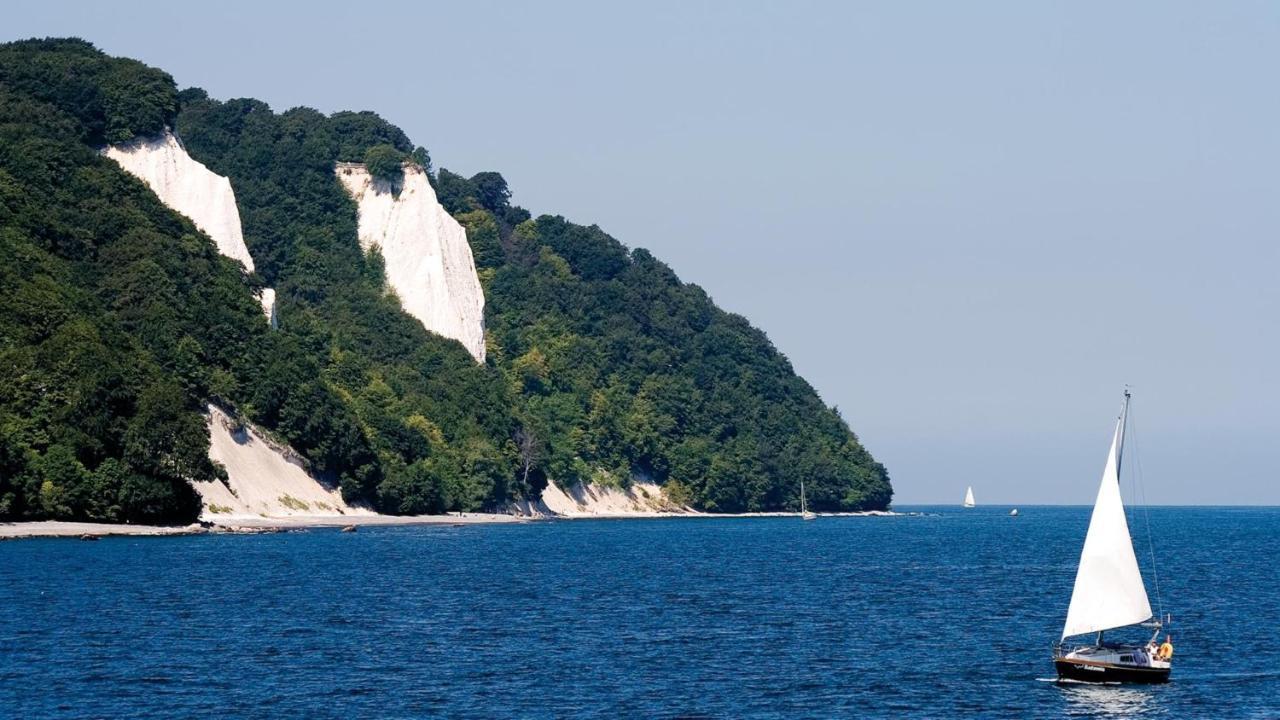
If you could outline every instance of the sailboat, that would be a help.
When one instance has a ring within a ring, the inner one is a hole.
[[[816,514],[808,510],[806,499],[803,478],[801,481],[801,516],[803,520],[812,520],[816,519]]]
[[[977,506],[974,498],[972,487],[968,486],[963,503],[963,508],[973,508]]]
[[[1127,388],[1086,536],[1061,639],[1055,649],[1054,663],[1059,678],[1091,682],[1159,683],[1167,681],[1171,671],[1172,645],[1157,650],[1156,641],[1163,625],[1153,614],[1135,554],[1120,492],[1119,475],[1123,454],[1130,395]],[[1155,631],[1146,645],[1103,642],[1104,631],[1139,625]],[[1068,645],[1068,637],[1096,634],[1093,643]]]

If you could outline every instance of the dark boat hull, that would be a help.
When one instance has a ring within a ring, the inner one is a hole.
[[[1085,682],[1110,683],[1132,683],[1149,684],[1164,683],[1169,680],[1170,668],[1147,668],[1077,660],[1055,659],[1055,665],[1059,679],[1066,679]]]

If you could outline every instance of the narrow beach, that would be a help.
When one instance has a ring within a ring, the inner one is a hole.
[[[229,517],[182,526],[165,526],[56,521],[0,523],[0,541],[29,538],[132,536],[165,536],[222,533],[257,533],[354,526],[458,525],[487,524],[506,524],[553,520],[696,518],[715,519],[786,517],[799,517],[799,513],[785,512],[768,512],[725,514],[690,512],[606,512],[586,514],[524,516],[495,513],[467,513],[444,515],[395,516],[385,515],[254,517]],[[874,517],[903,515],[893,511],[868,511],[864,512],[820,513],[819,517]]]

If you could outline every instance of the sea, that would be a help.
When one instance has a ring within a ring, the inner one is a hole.
[[[1061,629],[1091,508],[1024,506],[1015,518],[1006,506],[901,508],[891,517],[576,520],[494,525],[365,527],[353,534],[324,529],[274,534],[24,540],[0,543],[0,718],[959,718],[1280,718],[1280,508],[1160,507],[1129,512],[1153,607],[1170,615],[1175,655],[1172,682],[1158,686],[1101,686],[1056,682],[1050,656]]]

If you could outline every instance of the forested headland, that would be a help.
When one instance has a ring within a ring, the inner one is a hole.
[[[280,113],[253,99],[217,100],[194,88],[179,91],[169,74],[131,59],[109,57],[81,39],[23,41],[0,46],[0,519],[72,519],[163,523],[190,522],[201,509],[190,483],[216,481],[223,470],[209,460],[204,408],[211,401],[295,447],[317,475],[341,487],[344,497],[393,515],[488,509],[537,495],[547,482],[627,485],[637,477],[661,483],[672,500],[714,513],[795,509],[803,477],[811,509],[823,510],[885,509],[892,493],[886,472],[760,330],[721,308],[646,250],[626,247],[599,228],[515,207],[507,183],[497,171],[465,176],[433,167],[429,153],[377,114],[296,108]],[[356,208],[333,174],[337,162],[364,162],[373,175],[394,183],[405,162],[424,167],[442,205],[465,227],[485,296],[486,360],[479,365],[458,342],[433,334],[404,312],[387,285],[381,255],[360,250]],[[159,134],[172,127],[194,159],[231,179],[255,273],[220,255],[208,237],[98,151],[106,145]],[[279,329],[269,329],[253,293],[265,286],[277,289]]]

